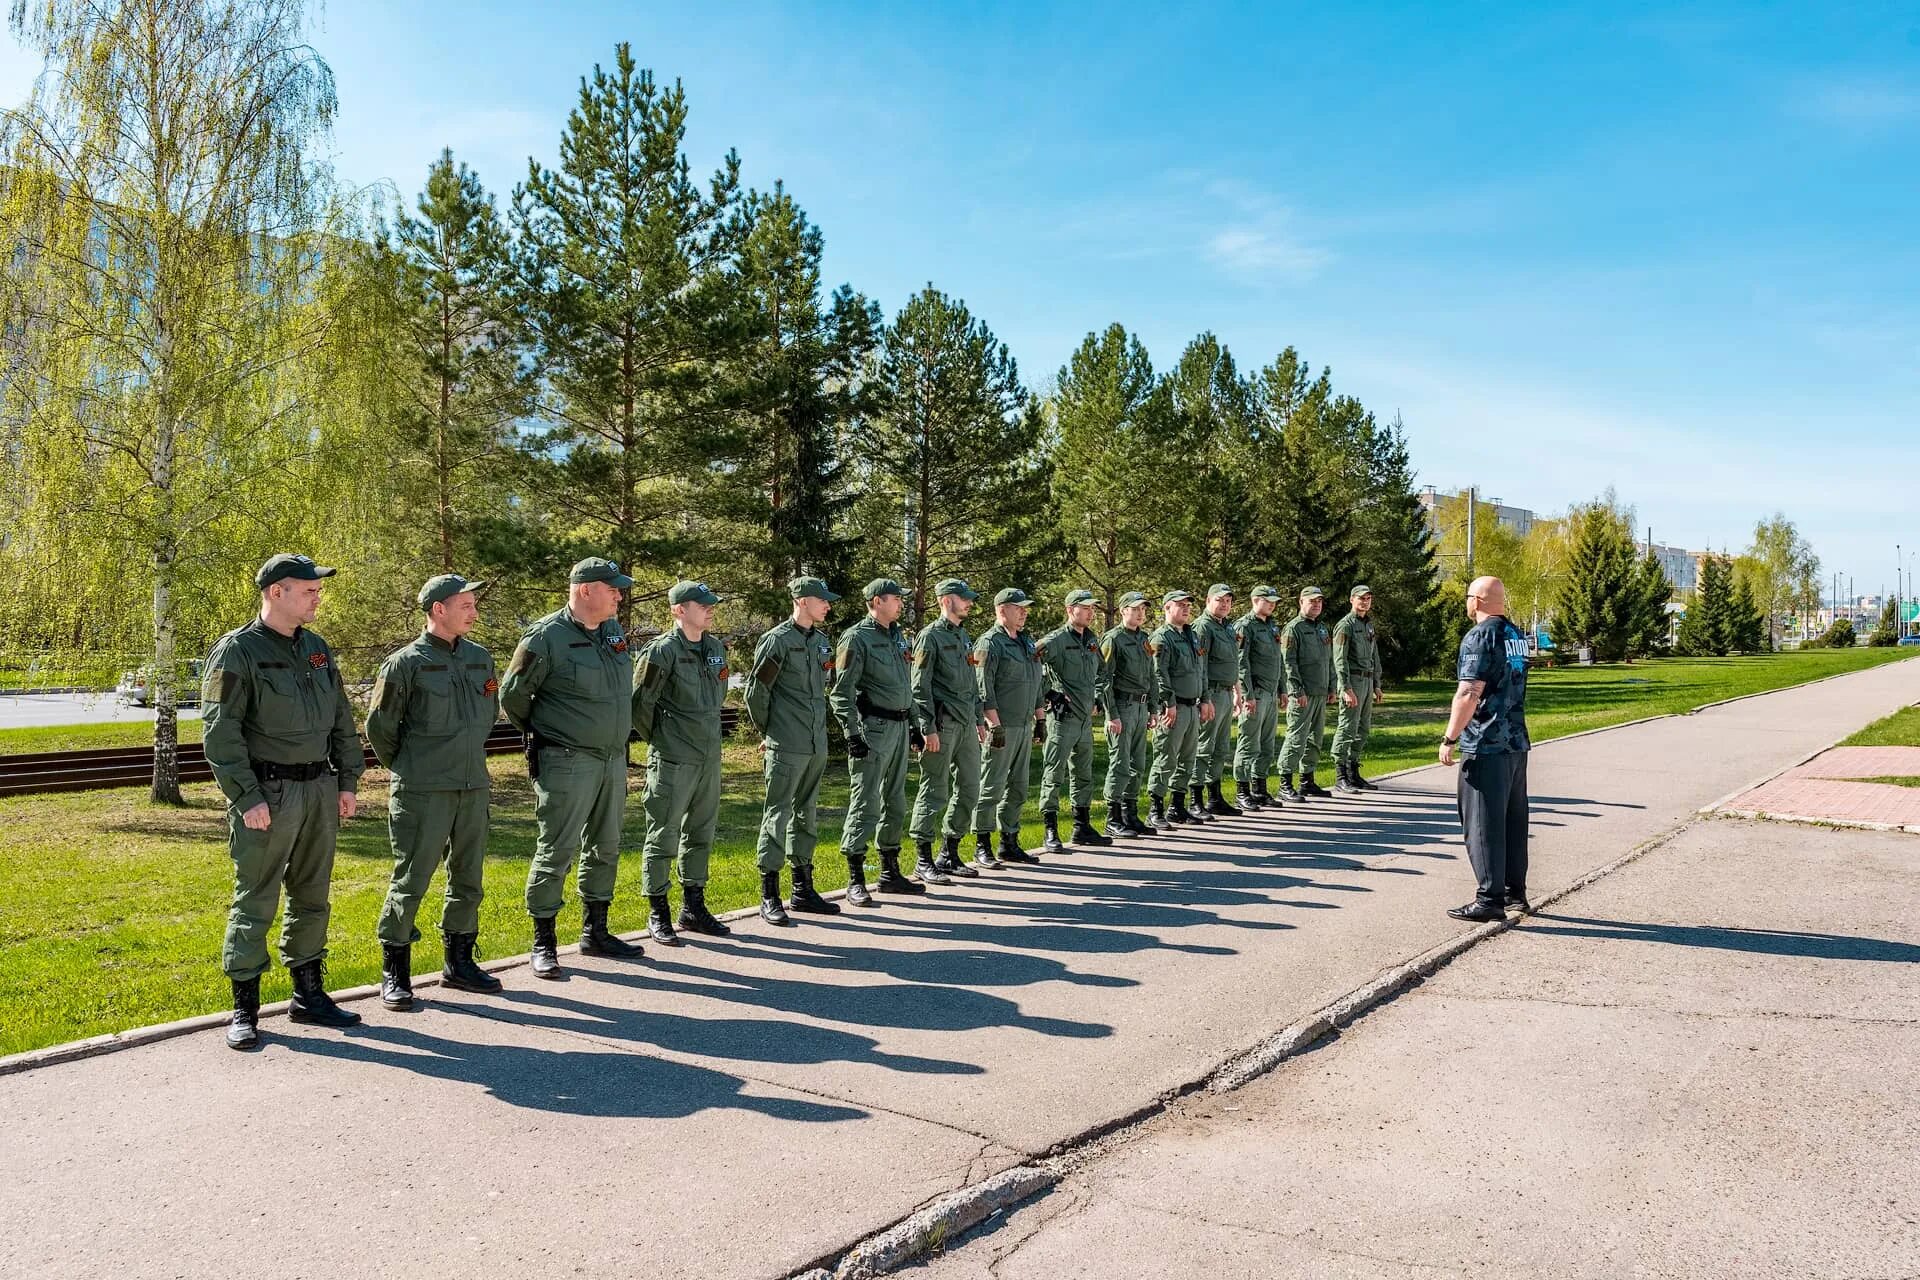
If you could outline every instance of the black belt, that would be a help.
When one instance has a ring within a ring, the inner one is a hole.
[[[1151,696],[1147,694],[1117,693],[1110,695],[1121,702],[1145,705],[1151,703]]]
[[[310,781],[329,774],[333,771],[327,761],[321,761],[295,764],[261,761],[251,761],[250,766],[260,780]]]
[[[1197,706],[1200,701],[1200,697],[1184,697],[1176,694],[1173,699],[1176,705],[1190,707]]]
[[[896,710],[879,707],[868,700],[865,694],[861,693],[856,696],[856,707],[861,714],[899,723],[908,719],[908,712],[904,710]]]

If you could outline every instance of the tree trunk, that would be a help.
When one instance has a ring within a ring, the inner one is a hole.
[[[173,475],[174,427],[163,405],[157,426],[153,473],[158,502],[157,521],[158,532],[153,545],[153,662],[149,685],[156,716],[155,722],[151,798],[156,803],[175,805],[183,804],[179,774],[175,642],[175,605],[173,587],[177,557],[173,534]]]

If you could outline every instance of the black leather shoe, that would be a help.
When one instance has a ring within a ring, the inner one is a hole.
[[[679,929],[704,935],[721,937],[730,935],[732,929],[711,913],[704,901],[704,885],[682,885],[683,903],[676,925]]]
[[[1058,813],[1042,815],[1045,833],[1040,852],[1054,854],[1064,852],[1065,846],[1060,837]]]
[[[1349,781],[1362,791],[1372,791],[1380,789],[1376,784],[1366,779],[1361,775],[1359,761],[1355,760],[1349,766]]]
[[[880,873],[875,882],[875,891],[910,896],[924,895],[927,891],[926,886],[915,882],[902,873],[898,864],[900,850],[883,848],[877,851],[880,864]]]
[[[923,884],[934,884],[945,885],[953,883],[951,879],[936,863],[932,855],[931,842],[916,842],[916,860],[913,876]]]
[[[1264,804],[1250,780],[1236,779],[1236,795],[1235,802],[1244,812],[1257,812],[1263,808]]]
[[[1303,798],[1301,791],[1295,786],[1293,773],[1281,774],[1280,785],[1280,795],[1286,800],[1300,802]]]
[[[1505,911],[1520,914],[1532,914],[1532,908],[1523,891],[1508,890],[1505,899]]]
[[[1349,763],[1341,762],[1336,765],[1334,790],[1340,793],[1358,795],[1362,789],[1352,782]]]
[[[353,1026],[361,1023],[361,1016],[340,1007],[325,989],[323,961],[315,958],[291,969],[294,993],[289,1010],[289,1021],[338,1028]]]
[[[1113,843],[1112,839],[1102,834],[1093,827],[1090,820],[1090,806],[1084,806],[1073,809],[1073,824],[1070,837],[1071,843],[1085,847],[1110,847]]]
[[[531,968],[535,977],[545,979],[558,979],[562,974],[557,958],[556,922],[554,917],[538,918],[533,919],[534,935],[531,951]]]
[[[649,933],[658,943],[668,946],[679,946],[684,945],[675,928],[669,894],[648,894],[649,912]]]
[[[1125,806],[1119,802],[1108,802],[1106,820],[1102,830],[1110,843],[1117,840],[1136,838],[1137,834],[1128,823]]]
[[[383,1007],[391,1011],[410,1011],[414,1006],[414,997],[410,980],[412,948],[410,944],[382,944],[383,957],[380,999]]]
[[[793,888],[788,904],[789,911],[819,914],[836,915],[841,911],[839,904],[825,898],[817,892],[813,882],[813,869],[810,865],[794,867],[792,872]]]
[[[979,872],[973,867],[966,865],[961,859],[959,851],[960,837],[949,836],[944,840],[941,853],[934,859],[934,866],[949,877],[978,878]]]
[[[1205,784],[1193,783],[1190,789],[1190,799],[1188,805],[1189,818],[1198,823],[1211,823],[1216,819],[1208,812]]]
[[[502,988],[502,982],[479,966],[475,959],[477,933],[447,934],[443,936],[443,985],[450,989],[485,994],[498,993]]]
[[[1038,858],[1021,847],[1018,832],[1004,832],[1000,834],[999,855],[1004,862],[1020,864],[1033,864],[1038,862]]]
[[[1273,794],[1266,779],[1263,777],[1256,780],[1254,784],[1264,809],[1278,810],[1282,807],[1281,800]]]
[[[1243,811],[1225,798],[1223,782],[1216,781],[1208,784],[1209,798],[1207,808],[1207,813],[1221,817],[1231,817],[1240,816]]]
[[[257,1023],[259,1003],[259,977],[231,980],[233,1010],[226,1033],[226,1042],[229,1048],[237,1050],[252,1050],[258,1047]]]
[[[878,907],[878,903],[872,896],[864,882],[864,855],[856,857],[848,855],[849,881],[846,898],[849,905],[863,908]]]
[[[1173,824],[1169,815],[1166,801],[1163,797],[1157,795],[1150,797],[1149,812],[1149,823],[1153,832],[1162,833],[1168,831]]]
[[[1472,902],[1447,910],[1446,915],[1464,921],[1485,922],[1502,920],[1506,917],[1503,907],[1497,904],[1488,904],[1477,899]]]
[[[1129,800],[1125,807],[1125,820],[1128,827],[1136,836],[1150,836],[1158,833],[1157,827],[1141,820],[1137,800]]]
[[[580,948],[581,954],[618,958],[638,958],[644,954],[642,946],[626,942],[610,930],[608,923],[611,902],[583,901],[583,927]]]
[[[1179,825],[1196,824],[1199,820],[1188,811],[1184,792],[1175,791],[1170,798],[1167,819],[1169,825]]]
[[[992,833],[988,832],[980,832],[975,835],[976,845],[974,863],[976,867],[992,870],[1001,869],[1004,865],[995,852]]]
[[[1303,776],[1299,789],[1301,796],[1315,798],[1333,798],[1332,793],[1319,786],[1315,773],[1309,773]]]
[[[781,897],[780,872],[761,872],[760,876],[762,895],[759,914],[768,924],[781,927],[790,927],[794,924],[787,913]]]

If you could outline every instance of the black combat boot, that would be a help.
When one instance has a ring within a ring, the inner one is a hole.
[[[314,959],[292,968],[293,996],[289,1010],[289,1021],[339,1028],[353,1026],[361,1023],[361,1016],[337,1005],[325,988],[323,961]]]
[[[976,867],[992,870],[1000,869],[1004,865],[995,853],[992,832],[976,832],[976,848],[974,862]]]
[[[864,855],[848,855],[849,881],[846,898],[849,905],[859,907],[875,907],[879,905],[868,890],[864,881]]]
[[[1349,781],[1361,791],[1372,791],[1378,789],[1377,785],[1366,779],[1360,774],[1360,763],[1357,757],[1349,762]]]
[[[1059,821],[1057,813],[1043,814],[1043,820],[1045,835],[1040,851],[1044,853],[1055,854],[1064,852],[1065,846],[1060,837],[1058,827]]]
[[[618,958],[638,958],[644,954],[642,946],[625,942],[607,926],[611,902],[583,901],[583,924],[580,948],[581,954]]]
[[[414,1006],[414,996],[411,986],[411,945],[382,944],[383,957],[380,996],[381,1004],[390,1011],[410,1011]]]
[[[1320,786],[1317,781],[1316,773],[1310,771],[1303,776],[1299,789],[1301,796],[1317,798],[1333,798],[1333,794]]]
[[[1120,801],[1110,801],[1107,805],[1107,812],[1103,832],[1110,841],[1135,838],[1137,834],[1129,824],[1125,806]]]
[[[1000,833],[999,857],[1005,862],[1020,864],[1032,864],[1038,862],[1038,857],[1022,848],[1019,841],[1019,833],[1015,831]]]
[[[838,915],[841,910],[839,904],[825,898],[817,892],[813,882],[813,869],[810,865],[793,867],[793,889],[788,905],[791,911],[831,915]]]
[[[711,913],[705,902],[703,885],[682,885],[683,903],[677,922],[678,929],[710,936],[723,937],[731,934],[731,929]]]
[[[1263,804],[1251,781],[1244,778],[1237,778],[1235,803],[1243,812],[1257,812],[1263,808]]]
[[[498,993],[502,988],[502,982],[479,966],[475,959],[477,932],[443,935],[443,985],[450,989],[485,994]]]
[[[1263,808],[1278,811],[1281,807],[1281,801],[1271,792],[1267,779],[1263,776],[1255,781],[1255,786],[1259,795]]]
[[[235,979],[231,981],[233,1009],[226,1035],[227,1047],[238,1050],[252,1050],[258,1047],[257,1023],[259,1004],[259,976],[246,979]]]
[[[1073,825],[1070,838],[1071,843],[1085,847],[1109,847],[1115,842],[1094,828],[1090,820],[1090,806],[1078,806],[1073,811]]]
[[[1345,794],[1359,794],[1361,790],[1351,779],[1351,766],[1349,761],[1336,761],[1335,791]]]
[[[760,914],[764,921],[775,926],[790,927],[794,924],[787,913],[781,897],[780,872],[761,872],[760,878],[762,894]]]
[[[1280,781],[1280,794],[1286,800],[1298,802],[1303,799],[1301,791],[1295,786],[1293,773],[1282,773]]]
[[[1128,827],[1136,836],[1149,836],[1157,834],[1157,828],[1141,820],[1139,811],[1137,798],[1127,800],[1125,808],[1125,820]]]
[[[1243,815],[1242,809],[1225,798],[1223,781],[1215,781],[1210,784],[1210,798],[1208,808],[1210,814],[1223,817],[1234,817]]]
[[[668,946],[683,946],[675,928],[669,894],[648,894],[649,912],[648,930],[650,934],[658,943]]]
[[[1167,821],[1170,826],[1195,824],[1199,820],[1187,810],[1185,791],[1176,790],[1171,793],[1167,815]]]
[[[961,860],[959,849],[960,837],[950,835],[944,839],[941,852],[934,860],[934,866],[949,877],[978,878],[979,872]]]
[[[1191,783],[1188,810],[1190,820],[1196,823],[1210,823],[1216,819],[1208,812],[1206,790],[1204,783]]]
[[[1165,797],[1156,794],[1150,795],[1148,824],[1155,833],[1163,833],[1170,829],[1172,824],[1169,817]]]
[[[916,861],[913,875],[923,884],[933,884],[946,885],[952,883],[951,878],[934,862],[931,841],[916,841]]]
[[[898,864],[900,850],[896,848],[879,848],[877,852],[880,865],[880,872],[874,887],[879,892],[912,896],[923,895],[927,892],[926,886],[915,882],[902,873]]]
[[[533,921],[534,935],[531,950],[531,968],[535,977],[545,979],[557,979],[562,975],[557,956],[556,917],[535,917]]]

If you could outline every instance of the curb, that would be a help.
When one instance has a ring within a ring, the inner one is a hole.
[[[1761,810],[1718,809],[1713,816],[1737,819],[1745,819],[1801,825],[1858,830],[1920,834],[1920,824],[1900,824],[1864,820],[1777,813]]]

